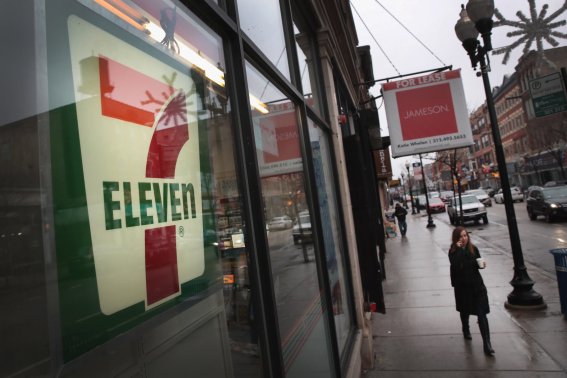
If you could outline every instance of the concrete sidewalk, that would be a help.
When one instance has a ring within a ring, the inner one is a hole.
[[[559,295],[556,278],[527,263],[528,274],[536,282],[534,289],[543,296],[548,308],[543,310],[529,311],[507,310],[504,304],[513,287],[509,283],[513,276],[513,261],[510,253],[499,249],[475,235],[474,228],[470,228],[471,238],[487,261],[488,267],[481,272],[488,290],[491,311],[488,316],[490,327],[492,345],[496,352],[493,358],[483,354],[482,341],[474,315],[470,321],[473,340],[465,340],[462,335],[459,315],[456,311],[453,290],[450,284],[448,252],[453,226],[438,220],[435,228],[426,229],[427,216],[408,214],[408,232],[405,238],[400,237],[388,239],[385,263],[387,278],[383,283],[387,314],[372,313],[375,351],[375,369],[361,374],[365,378],[376,377],[567,377],[567,323],[560,311]]]

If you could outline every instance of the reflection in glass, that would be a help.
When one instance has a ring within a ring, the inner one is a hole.
[[[304,32],[300,32],[298,24],[294,23],[294,30],[298,63],[299,67],[303,93],[307,103],[309,105],[315,109],[319,110],[319,100],[318,87],[315,81],[316,75],[315,68],[312,45],[311,36],[306,28]]]
[[[282,18],[279,0],[237,0],[240,23],[241,28],[244,32],[259,48],[286,78],[290,79],[290,75],[283,29]],[[254,93],[257,96],[261,93]]]
[[[327,134],[312,121],[308,118],[309,132],[314,168],[316,185],[318,192],[319,207],[322,219],[323,236],[329,276],[329,285],[331,289],[332,305],[339,349],[340,354],[344,351],[349,334],[352,328],[352,315],[347,294],[345,265],[344,261],[346,257],[344,252],[340,229],[337,198],[334,188],[333,172],[331,162],[331,152]]]
[[[262,183],[262,194],[267,220],[279,216],[289,216],[293,221],[293,227],[269,230],[268,238],[272,272],[284,365],[287,377],[331,377],[331,359],[326,306],[321,295],[321,288],[315,260],[315,252],[311,230],[311,219],[306,200],[304,175],[295,105],[272,85],[248,63],[246,69],[251,94],[265,101],[267,113],[252,109],[257,156]],[[269,87],[270,91],[263,94],[257,92]]]

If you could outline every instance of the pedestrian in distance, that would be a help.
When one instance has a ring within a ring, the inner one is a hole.
[[[406,219],[407,211],[406,209],[402,207],[400,203],[396,203],[395,207],[394,216],[397,218],[398,224],[400,231],[402,237],[405,236],[407,230],[407,226]]]
[[[454,229],[452,235],[452,243],[448,255],[450,262],[450,271],[451,285],[453,285],[456,304],[456,309],[460,314],[463,335],[466,340],[472,339],[469,327],[469,315],[476,315],[478,320],[479,328],[482,337],[484,353],[490,356],[495,353],[491,345],[488,320],[487,315],[490,311],[488,300],[487,290],[479,270],[486,268],[486,262],[482,259],[478,249],[470,240],[469,234],[464,227],[459,226]]]
[[[419,214],[420,212],[420,201],[418,197],[415,197],[415,208],[417,213]]]

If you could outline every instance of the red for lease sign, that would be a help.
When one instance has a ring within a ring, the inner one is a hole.
[[[464,94],[460,75],[460,71],[456,70],[401,80],[384,84],[382,88],[383,92],[393,157],[411,155],[468,146],[473,143]]]

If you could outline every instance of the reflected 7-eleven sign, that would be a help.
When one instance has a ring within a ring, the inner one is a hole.
[[[202,275],[205,269],[199,138],[197,111],[198,101],[193,80],[187,75],[135,49],[103,31],[72,16],[69,22],[69,35],[75,87],[77,121],[89,224],[100,310],[106,316],[142,302],[147,310],[181,295],[181,285]],[[84,41],[94,41],[91,45]]]

